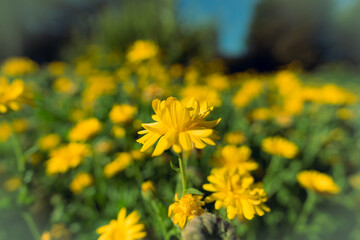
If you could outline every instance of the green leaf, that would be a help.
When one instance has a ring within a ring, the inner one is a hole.
[[[204,195],[203,194],[200,190],[193,188],[190,188],[186,189],[186,191],[187,194]]]

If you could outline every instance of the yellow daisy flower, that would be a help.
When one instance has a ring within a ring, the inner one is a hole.
[[[204,184],[203,187],[206,191],[215,192],[205,198],[205,202],[209,203],[215,201],[215,209],[219,209],[224,206],[227,210],[227,215],[229,219],[234,219],[236,216],[250,220],[254,217],[255,214],[261,216],[270,211],[269,207],[264,204],[267,200],[267,195],[263,188],[261,183],[254,183],[254,178],[249,174],[240,173],[238,169],[218,168],[214,168],[208,178],[209,184]]]
[[[151,41],[142,40],[138,40],[131,46],[128,52],[126,57],[129,62],[140,62],[154,57],[158,54],[159,50],[158,46],[154,43]]]
[[[60,143],[61,139],[61,138],[58,134],[52,133],[53,134],[49,134],[42,137],[38,140],[37,144],[40,150],[45,151],[47,151],[54,148],[55,147]]]
[[[31,60],[31,59],[23,57],[11,57],[13,58],[9,58],[2,64],[1,71],[6,75],[12,77],[20,76],[31,73],[35,72],[38,68],[38,64]]]
[[[87,173],[83,172],[76,175],[73,180],[70,184],[70,189],[73,193],[77,194],[82,192],[84,188],[86,188],[92,185],[93,184],[93,180],[92,176]]]
[[[202,196],[198,195],[187,194],[180,198],[180,200],[179,201],[178,196],[176,193],[175,198],[175,203],[174,203],[169,206],[168,212],[168,216],[171,217],[174,224],[179,224],[180,228],[184,228],[186,222],[192,219],[196,216],[199,216],[206,211],[205,210],[201,208],[206,204],[200,199],[204,198]]]
[[[112,108],[109,114],[109,117],[112,122],[118,124],[123,124],[128,122],[132,120],[137,111],[137,107],[126,104],[119,104],[121,105],[115,104]]]
[[[146,232],[144,230],[145,227],[144,224],[139,223],[140,216],[138,212],[134,211],[126,217],[126,209],[122,208],[119,212],[116,220],[111,220],[109,224],[101,227],[97,229],[97,233],[102,235],[97,240],[117,240],[121,239],[128,240],[135,240],[144,238],[146,236]]]
[[[0,77],[0,113],[6,113],[9,109],[14,111],[18,111],[20,108],[22,103],[25,102],[22,96],[23,96],[25,87],[24,82],[20,79],[16,79],[14,80],[10,83],[8,79],[4,77]]]
[[[159,140],[152,156],[159,156],[166,150],[172,147],[175,152],[179,153],[183,151],[183,150],[188,151],[192,149],[194,144],[196,149],[201,149],[205,148],[206,144],[215,145],[214,140],[218,139],[216,131],[212,129],[214,127],[219,123],[221,119],[210,121],[206,121],[205,119],[213,109],[213,107],[209,107],[205,103],[201,107],[198,101],[194,99],[185,107],[174,97],[170,97],[165,100],[161,101],[157,99],[153,100],[152,106],[156,114],[152,117],[156,122],[141,125],[146,129],[138,132],[140,134],[146,134],[136,141],[142,144],[141,152],[144,152]]]
[[[246,139],[246,137],[242,132],[238,131],[233,131],[235,132],[229,132],[225,134],[224,139],[227,144],[236,145],[242,144]]]
[[[72,141],[85,141],[87,140],[94,135],[95,135],[101,131],[102,127],[102,126],[99,120],[95,118],[89,118],[91,119],[86,119],[79,122],[70,130],[69,135],[69,139]]]
[[[298,173],[297,177],[297,181],[299,182],[301,186],[317,193],[326,195],[327,194],[335,194],[339,193],[340,189],[339,187],[333,180],[329,175],[313,170],[305,170]]]
[[[292,142],[286,139],[279,136],[274,136],[276,137],[270,137],[263,139],[262,144],[262,150],[270,154],[290,159],[295,157],[299,150],[297,146]]]
[[[111,162],[107,164],[104,168],[104,175],[108,178],[112,177],[116,174],[122,171],[126,168],[131,164],[133,159],[132,158],[131,154],[126,152],[121,152],[123,153],[118,153],[117,156],[114,161]]]
[[[50,152],[50,159],[46,163],[46,171],[48,175],[67,172],[70,168],[74,168],[78,166],[82,162],[85,157],[90,155],[90,151],[89,146],[84,144],[78,143],[69,143],[69,144],[55,149]]]

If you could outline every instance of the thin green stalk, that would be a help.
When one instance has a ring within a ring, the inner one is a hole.
[[[315,193],[312,191],[308,190],[307,193],[308,194],[304,204],[301,212],[299,216],[297,225],[298,229],[299,230],[303,230],[306,225],[308,218],[311,212],[314,208],[315,207],[317,198],[316,193]]]
[[[34,220],[32,216],[29,212],[23,212],[22,216],[26,223],[29,229],[34,240],[39,240],[41,237],[39,232],[37,228]]]
[[[11,123],[10,124],[12,133],[11,137],[11,141],[16,158],[17,162],[17,169],[21,176],[24,171],[25,171],[25,164],[23,154],[18,137]]]
[[[273,156],[269,165],[267,169],[266,170],[266,174],[263,181],[264,182],[264,186],[269,198],[276,192],[276,190],[280,188],[282,183],[281,174],[282,169],[283,171],[283,161],[285,160],[277,156]]]
[[[187,194],[186,193],[186,190],[188,186],[188,184],[186,174],[186,168],[182,153],[179,153],[178,155],[180,171],[182,182],[183,191],[183,195]]]
[[[160,215],[160,211],[154,199],[151,199],[150,201],[152,208],[153,209],[154,209],[157,221],[160,227],[161,231],[162,234],[165,240],[167,240],[169,239],[166,228],[163,222],[163,220]]]

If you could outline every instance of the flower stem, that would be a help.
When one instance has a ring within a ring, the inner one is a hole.
[[[180,171],[182,182],[183,191],[183,195],[187,194],[186,193],[186,190],[188,186],[187,186],[188,184],[186,174],[186,168],[182,153],[179,153],[178,155]]]
[[[310,214],[314,207],[315,207],[317,198],[316,193],[313,192],[309,190],[308,189],[307,194],[308,194],[304,204],[301,212],[298,219],[298,224],[297,226],[300,231],[305,228],[306,224],[307,221]]]
[[[18,171],[22,176],[22,174],[25,170],[25,164],[23,155],[19,141],[18,137],[14,129],[14,128],[10,122],[10,124],[12,133],[11,137],[11,141],[16,158],[17,162],[17,167]]]
[[[157,204],[154,199],[151,199],[150,201],[152,209],[154,210],[157,221],[161,230],[161,234],[162,234],[164,239],[167,240],[169,239],[166,228],[164,224],[163,220],[160,215],[160,209],[159,209]]]
[[[39,240],[41,237],[39,232],[37,228],[33,218],[31,214],[28,212],[23,212],[22,216],[26,223],[29,229],[34,240]]]

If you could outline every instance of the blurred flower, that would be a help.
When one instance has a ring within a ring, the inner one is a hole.
[[[114,161],[111,162],[107,164],[104,168],[104,173],[105,177],[110,178],[114,176],[116,174],[122,171],[129,166],[132,162],[132,158],[131,154],[126,152],[121,152],[123,153],[118,153]]]
[[[275,77],[275,86],[277,87],[279,94],[283,96],[287,96],[291,95],[295,92],[299,91],[302,88],[301,83],[295,73],[292,72],[288,70],[284,70],[286,71],[280,71]]]
[[[65,77],[58,77],[53,83],[52,88],[56,91],[65,94],[73,94],[76,92],[77,88],[76,86],[69,78]]]
[[[267,200],[267,195],[260,183],[254,183],[253,177],[249,174],[240,173],[238,169],[218,168],[214,168],[208,178],[209,184],[204,184],[203,187],[206,191],[215,192],[205,198],[205,202],[207,203],[215,201],[215,209],[219,209],[224,206],[227,210],[227,217],[233,220],[236,216],[250,220],[254,217],[255,214],[261,216],[270,211],[269,207],[264,204]]]
[[[233,98],[233,104],[237,107],[243,107],[247,106],[250,102],[260,94],[263,88],[263,84],[261,81],[257,80],[248,80],[243,83],[242,87],[238,90]]]
[[[39,164],[42,160],[42,154],[38,153],[40,152],[34,152],[36,153],[32,153],[29,157],[29,162],[31,165],[35,165]]]
[[[49,63],[47,67],[51,75],[57,77],[63,75],[65,72],[67,65],[65,62],[58,61],[54,61],[50,63]]]
[[[23,118],[18,118],[20,119],[14,119],[16,120],[12,121],[12,125],[14,129],[14,130],[16,133],[20,133],[25,132],[28,128],[28,124],[27,120]]]
[[[298,173],[297,177],[297,181],[299,182],[301,186],[317,193],[326,195],[327,194],[335,194],[339,193],[340,189],[329,175],[313,170],[305,170]]]
[[[180,228],[184,228],[186,222],[192,219],[196,216],[200,216],[201,214],[205,212],[205,211],[202,207],[206,204],[200,199],[204,198],[202,196],[198,195],[187,194],[181,197],[179,201],[177,193],[174,198],[175,202],[169,206],[168,212],[168,216],[171,217],[174,224],[179,224]]]
[[[257,108],[253,110],[250,114],[251,119],[254,120],[266,120],[270,119],[272,115],[271,114],[271,110],[268,108]]]
[[[357,96],[353,94],[334,84],[327,84],[321,87],[305,87],[302,91],[303,96],[305,100],[318,103],[324,104],[343,105],[355,103],[357,100]]]
[[[238,131],[233,131],[235,132],[230,132],[226,133],[224,137],[224,141],[228,144],[233,145],[238,145],[243,143],[246,139],[246,137],[242,132]]]
[[[141,186],[141,191],[143,192],[152,191],[150,192],[155,192],[155,188],[154,183],[150,180],[143,182]]]
[[[279,136],[274,136],[276,137],[268,137],[264,139],[263,140],[261,146],[263,151],[264,151],[270,154],[283,157],[288,158],[290,159],[295,157],[299,151],[297,146],[292,142],[286,139]]]
[[[356,189],[359,190],[360,190],[360,171],[356,172],[358,173],[352,174],[352,175],[348,177],[348,180],[351,186]]]
[[[174,64],[170,66],[169,72],[171,77],[177,79],[175,78],[180,78],[182,75],[184,71],[184,67],[180,64]]]
[[[97,134],[101,131],[102,127],[102,125],[98,119],[94,118],[88,118],[90,119],[86,119],[79,122],[70,130],[69,135],[69,139],[72,141],[85,141],[89,139],[91,137]]]
[[[92,75],[86,79],[86,86],[82,94],[83,100],[86,106],[87,107],[92,106],[92,105],[100,96],[105,95],[112,95],[116,93],[117,89],[117,82],[116,82],[114,77],[106,73],[100,73],[102,74],[98,74]]]
[[[37,63],[36,63],[30,59],[25,57],[11,57],[13,58],[9,58],[2,64],[1,69],[2,73],[7,76],[14,77],[20,76],[31,73],[35,72],[38,68],[38,67]]]
[[[5,191],[10,192],[16,191],[22,184],[22,180],[18,177],[12,177],[10,178],[3,183],[3,187]]]
[[[139,151],[140,150],[131,150],[130,153],[133,159],[136,160],[141,160],[145,157],[144,153]]]
[[[230,168],[232,169],[237,168],[241,171],[250,171],[254,170],[258,168],[258,164],[252,159],[250,159],[251,153],[251,149],[247,146],[235,147],[237,146],[231,145],[227,145],[221,149],[221,155],[218,159],[217,157],[214,162],[217,167],[225,167]]]
[[[111,220],[109,224],[101,227],[97,229],[97,233],[102,235],[97,240],[118,240],[122,239],[127,240],[135,240],[144,238],[146,235],[145,228],[144,224],[139,223],[140,216],[137,211],[133,211],[130,215],[126,216],[126,209],[122,208],[119,212],[116,220]]]
[[[183,88],[181,92],[182,100],[181,102],[186,105],[191,99],[195,96],[200,105],[204,105],[202,104],[207,103],[210,105],[217,107],[221,106],[222,102],[220,97],[216,89],[207,86],[193,85],[195,86],[190,86]]]
[[[69,143],[69,144],[59,147],[55,149],[50,152],[50,159],[46,163],[46,171],[48,175],[51,175],[59,173],[63,173],[67,172],[70,168],[74,168],[78,166],[82,162],[85,157],[90,155],[90,149],[88,145],[80,143]]]
[[[24,87],[25,89],[24,82],[20,79],[16,79],[14,80],[10,83],[8,79],[4,77],[0,77],[0,113],[5,113],[10,109],[14,111],[18,111],[20,108],[22,103],[26,102],[27,101],[23,98],[24,92]]]
[[[97,142],[94,148],[95,152],[100,153],[107,153],[111,151],[113,149],[114,145],[113,141],[111,140],[103,140],[98,142]]]
[[[186,240],[207,240],[211,239],[224,240],[239,240],[234,229],[230,223],[220,217],[218,217],[214,214],[208,213],[204,213],[199,216],[195,216],[195,218],[189,221],[186,226],[181,233],[181,239]]]
[[[82,173],[78,173],[74,178],[70,184],[70,189],[73,193],[78,194],[82,192],[84,188],[86,188],[93,184],[93,180],[92,176],[87,173],[83,172]]]
[[[50,232],[46,231],[42,233],[40,240],[51,240],[51,237]]]
[[[134,117],[137,111],[137,107],[126,104],[114,104],[109,114],[109,117],[112,122],[118,124],[123,124],[131,121]]]
[[[160,98],[164,96],[165,94],[165,89],[156,84],[150,84],[143,92],[143,98],[145,101],[149,101],[155,98]]]
[[[341,119],[346,120],[350,120],[354,118],[354,111],[350,109],[346,108],[341,108],[336,111],[336,116]]]
[[[158,46],[156,44],[151,41],[142,40],[138,40],[130,47],[126,56],[128,61],[131,62],[140,62],[154,57],[158,54],[159,50]]]
[[[228,77],[224,75],[217,73],[210,75],[206,77],[206,82],[207,82],[209,86],[213,87],[213,88],[218,90],[221,91],[228,89],[230,86],[228,79]]]
[[[126,130],[122,127],[117,126],[113,126],[111,130],[112,133],[115,137],[120,139],[124,137],[126,132]]]
[[[61,139],[61,138],[58,134],[52,133],[53,134],[49,134],[42,137],[38,140],[37,144],[40,150],[45,151],[47,151],[54,148],[55,147],[60,143]]]
[[[142,124],[142,126],[146,129],[138,132],[146,135],[136,141],[144,145],[143,146],[140,151],[143,152],[150,148],[159,138],[159,140],[152,156],[159,156],[166,150],[172,147],[175,152],[179,153],[184,150],[188,151],[192,149],[194,144],[196,149],[201,149],[205,148],[206,144],[215,145],[214,140],[218,138],[215,131],[212,128],[216,126],[220,121],[221,119],[210,121],[205,121],[205,118],[209,115],[213,108],[204,104],[200,107],[199,102],[194,99],[185,107],[174,97],[170,97],[165,100],[161,101],[157,99],[153,100],[152,105],[155,112],[153,116],[154,123]]]
[[[67,229],[65,224],[63,223],[59,223],[52,226],[50,232],[51,237],[55,240],[70,240],[71,238],[71,232]]]
[[[2,142],[6,142],[10,137],[12,135],[12,131],[10,126],[7,122],[3,121],[4,122],[0,122],[0,143]]]

